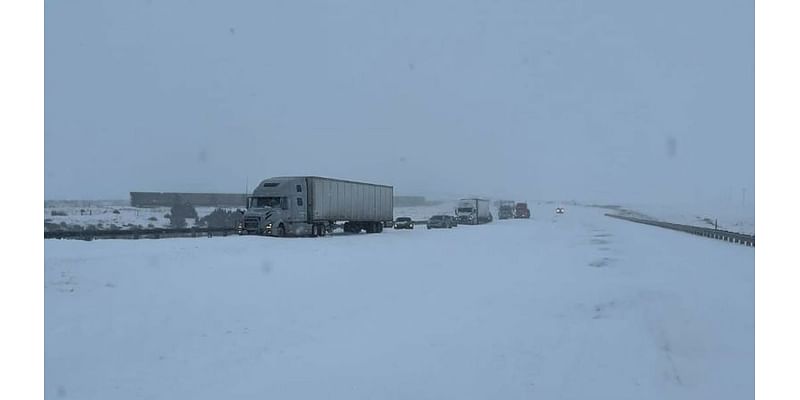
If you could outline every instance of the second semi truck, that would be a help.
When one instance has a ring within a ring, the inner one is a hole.
[[[385,224],[391,224],[393,217],[393,186],[382,185],[311,176],[300,176],[296,177],[278,177],[262,180],[248,199],[248,207],[244,214],[240,231],[244,234],[255,234],[277,236],[323,236],[339,226],[346,232],[357,233],[363,230],[369,233],[377,233],[382,231]]]
[[[499,206],[498,213],[499,219],[510,219],[514,217],[514,201],[500,201]]]
[[[456,215],[459,223],[468,224],[480,224],[487,223],[492,221],[492,216],[490,210],[490,204],[488,200],[476,198],[470,198],[466,199],[460,199],[456,211]]]

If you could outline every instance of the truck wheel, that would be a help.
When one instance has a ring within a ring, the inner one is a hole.
[[[285,228],[283,224],[282,224],[278,226],[277,232],[277,236],[281,237],[285,237],[286,236],[286,232]]]

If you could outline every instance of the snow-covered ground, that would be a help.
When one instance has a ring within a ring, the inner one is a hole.
[[[334,235],[323,238],[278,239],[252,236],[192,239],[73,241],[45,240],[45,389],[47,396],[89,399],[189,399],[254,398],[297,399],[746,399],[754,397],[754,249],[606,217],[600,208],[569,207],[565,215],[555,216],[549,206],[532,209],[536,218],[438,230],[386,231],[382,234]]]
[[[753,209],[746,209],[739,207],[728,207],[722,206],[715,208],[702,208],[677,205],[631,204],[622,204],[621,209],[638,214],[642,217],[661,221],[705,227],[714,227],[715,220],[719,229],[748,234],[755,234],[755,215]]]
[[[162,207],[142,208],[127,206],[120,206],[95,204],[86,207],[72,206],[57,206],[45,207],[44,212],[45,222],[55,224],[65,223],[69,226],[77,225],[85,228],[91,225],[101,228],[107,228],[112,225],[122,228],[128,227],[157,228],[169,227],[170,220],[164,216],[170,213],[170,207]],[[195,207],[199,219],[213,212],[215,207]],[[193,226],[196,222],[192,219],[187,219],[188,226]],[[56,214],[62,213],[67,215],[54,215],[54,210]]]

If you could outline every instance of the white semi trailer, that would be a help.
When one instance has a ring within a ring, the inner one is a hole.
[[[393,187],[390,186],[311,176],[277,177],[262,180],[248,199],[248,207],[244,214],[240,231],[244,234],[255,234],[277,236],[323,236],[341,225],[345,232],[357,233],[363,230],[369,233],[382,232],[384,225],[393,222]]]
[[[460,199],[456,211],[456,215],[459,223],[468,224],[481,224],[491,222],[493,218],[490,211],[490,205],[489,200],[477,198],[468,198],[466,199]]]

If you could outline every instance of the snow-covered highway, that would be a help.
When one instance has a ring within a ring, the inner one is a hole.
[[[602,209],[574,207],[557,217],[550,208],[533,208],[533,220],[497,220],[487,225],[428,230],[421,226],[412,231],[290,239],[247,237],[145,240],[45,241],[45,391],[48,397],[65,396],[84,399],[220,399],[224,398],[329,399],[675,399],[752,399],[754,391],[754,249],[605,217]]]

